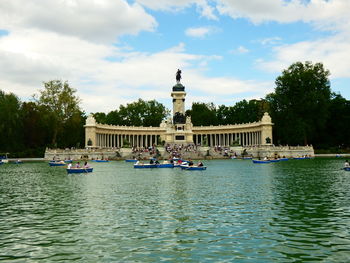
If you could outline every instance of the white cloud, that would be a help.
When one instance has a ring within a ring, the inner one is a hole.
[[[185,32],[186,35],[191,37],[195,37],[202,38],[213,33],[215,31],[214,28],[210,27],[191,27],[193,28],[188,28]]]
[[[71,86],[78,90],[78,94],[82,99],[82,108],[88,112],[109,111],[118,108],[119,104],[134,101],[139,98],[152,99],[168,102],[167,107],[171,108],[170,91],[175,82],[175,73],[177,68],[181,68],[183,72],[183,82],[189,94],[197,92],[211,96],[220,97],[234,96],[243,92],[264,89],[264,84],[230,78],[209,78],[205,76],[205,67],[206,61],[221,58],[216,56],[193,55],[186,52],[184,44],[180,44],[167,50],[151,53],[123,51],[111,45],[99,44],[78,38],[45,31],[24,29],[18,30],[0,38],[0,89],[13,92],[23,97],[29,97],[43,87],[42,82],[54,79],[68,80]],[[115,58],[108,60],[104,58]]]
[[[274,72],[281,72],[282,69],[286,69],[288,66],[297,61],[312,61],[313,63],[320,62],[324,64],[325,68],[330,70],[332,78],[350,77],[350,73],[348,70],[350,67],[350,53],[347,51],[350,50],[350,36],[347,34],[338,34],[338,35],[313,41],[305,41],[293,44],[280,46],[273,49],[275,53],[275,59],[272,61],[260,61],[256,64],[262,69]]]
[[[142,30],[151,31],[157,26],[155,19],[150,15],[138,4],[128,4],[126,0],[60,0],[62,1],[48,0],[43,1],[39,0],[24,1],[20,0],[13,0],[9,1],[0,1],[0,28],[12,31],[18,28],[27,29],[38,29],[81,38],[97,42],[114,42],[119,35],[124,34],[136,34]]]
[[[231,54],[244,54],[249,52],[249,48],[248,50],[247,48],[243,46],[239,46],[239,47],[235,49],[230,51]]]
[[[160,0],[162,1],[156,0],[136,0],[138,3],[154,10],[164,10],[168,11],[177,12],[193,5],[197,7],[198,12],[204,17],[208,19],[214,20],[218,19],[216,15],[214,14],[216,10],[214,6],[210,5],[207,0]]]
[[[279,73],[293,63],[297,61],[312,61],[313,63],[320,62],[324,64],[325,68],[330,70],[332,78],[350,77],[349,71],[347,70],[350,66],[350,54],[348,51],[350,48],[350,18],[348,11],[350,8],[350,1],[338,0],[311,0],[307,1],[297,0],[267,0],[263,1],[257,0],[244,1],[228,0],[219,0],[217,6],[218,12],[222,15],[228,15],[234,19],[241,18],[245,18],[257,24],[274,21],[280,23],[286,23],[303,22],[312,25],[315,30],[329,31],[332,33],[317,39],[306,40],[290,44],[282,44],[280,37],[273,37],[260,40],[259,42],[264,45],[273,45],[273,58],[268,61],[260,58],[256,60],[257,67],[265,71]]]
[[[270,38],[266,38],[258,40],[258,42],[259,42],[263,45],[275,45],[280,43],[282,39],[279,37],[268,37]]]
[[[256,23],[260,23],[268,21],[275,21],[283,23],[288,23],[302,21],[307,23],[311,22],[320,28],[328,29],[337,27],[338,28],[344,28],[344,20],[348,26],[348,11],[350,7],[350,2],[342,0],[334,0],[330,1],[322,0],[312,0],[308,1],[292,0],[288,1],[282,0],[252,0],[246,1],[224,0],[219,0],[218,3],[217,8],[220,14],[225,14],[230,16],[233,18],[247,18]]]

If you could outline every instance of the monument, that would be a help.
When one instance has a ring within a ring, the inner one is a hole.
[[[172,88],[171,94],[173,105],[172,117],[162,121],[159,127],[146,127],[126,126],[101,124],[96,122],[95,118],[91,115],[87,118],[85,128],[85,149],[71,151],[48,150],[45,154],[45,158],[52,159],[52,156],[61,156],[62,159],[67,158],[80,158],[80,156],[88,158],[100,158],[103,156],[112,158],[116,157],[116,152],[118,152],[118,157],[132,157],[132,148],[140,149],[144,149],[155,146],[159,147],[159,151],[164,153],[163,145],[169,145],[173,144],[182,145],[196,145],[197,153],[199,158],[210,152],[212,156],[216,156],[216,158],[223,158],[216,151],[217,147],[232,150],[236,152],[244,150],[247,154],[257,157],[262,156],[268,156],[272,157],[278,155],[290,157],[305,155],[315,155],[312,146],[298,146],[294,147],[288,146],[274,146],[272,132],[273,124],[271,118],[268,113],[264,114],[260,121],[249,123],[234,124],[213,126],[193,126],[191,118],[185,114],[185,102],[186,96],[185,87],[181,82],[182,76],[182,72],[179,68],[176,73],[176,83]]]
[[[173,103],[173,116],[172,120],[168,120],[165,122],[166,132],[162,138],[166,143],[171,144],[186,144],[193,143],[193,133],[192,128],[193,126],[190,118],[185,116],[185,99],[186,95],[185,88],[181,83],[181,72],[179,68],[176,73],[176,85],[173,86],[171,95]]]

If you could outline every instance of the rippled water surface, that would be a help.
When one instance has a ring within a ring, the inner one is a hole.
[[[133,169],[132,164],[123,162],[94,163],[94,173],[85,175],[67,175],[62,167],[49,167],[47,163],[4,164],[0,166],[0,261],[13,262],[49,262],[53,261],[100,262],[157,262],[161,261],[186,262],[350,262],[350,173],[340,170],[344,160],[336,159],[315,159],[311,160],[294,160],[271,164],[254,164],[250,161],[234,160],[206,161],[207,171],[182,171],[178,169]]]

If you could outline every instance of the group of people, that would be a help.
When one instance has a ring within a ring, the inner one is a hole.
[[[76,168],[83,168],[87,169],[85,168],[90,168],[90,167],[87,162],[86,160],[83,166],[80,165],[80,162],[77,162],[73,167],[72,163],[69,163],[67,168],[69,169]]]
[[[194,164],[192,160],[190,158],[188,161],[188,165],[190,166],[194,166]],[[197,164],[198,167],[200,167],[204,166],[203,162],[199,161]]]

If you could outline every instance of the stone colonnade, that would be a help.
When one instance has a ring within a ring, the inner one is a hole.
[[[261,131],[254,131],[250,132],[227,132],[207,133],[193,134],[193,140],[196,145],[206,145],[210,147],[221,146],[228,146],[235,145],[246,146],[261,145],[262,143],[261,135]]]
[[[124,134],[112,133],[114,134],[109,133],[105,133],[102,131],[96,133],[96,142],[94,146],[94,147],[105,148],[123,147],[126,142],[129,146],[134,147],[148,147],[159,144],[161,142],[160,139],[160,135],[155,134],[145,135],[129,133],[130,134]]]
[[[160,145],[163,141],[166,143],[172,143],[181,135],[184,139],[184,143],[193,143],[197,145],[214,147],[217,146],[230,146],[235,145],[248,146],[272,144],[272,128],[273,124],[269,115],[265,113],[261,120],[257,122],[242,124],[215,126],[194,126],[190,123],[185,125],[183,130],[176,130],[174,125],[163,125],[163,122],[160,127],[149,127],[117,126],[96,123],[92,115],[88,117],[85,127],[86,139],[86,147],[108,148],[123,147],[149,147],[155,145]]]

